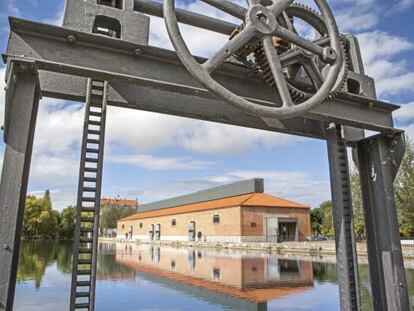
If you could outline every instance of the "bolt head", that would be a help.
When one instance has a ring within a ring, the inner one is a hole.
[[[336,59],[337,58],[337,54],[333,48],[329,47],[325,47],[323,50],[323,61],[329,64],[333,63]]]
[[[68,41],[72,43],[76,41],[77,40],[76,36],[72,35],[68,35],[67,38]]]
[[[134,54],[137,56],[141,55],[143,52],[144,51],[140,48],[137,48],[134,50]]]
[[[8,250],[9,246],[6,244],[4,245],[3,246],[4,250]]]

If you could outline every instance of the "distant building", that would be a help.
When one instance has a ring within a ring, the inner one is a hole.
[[[100,213],[101,217],[104,209],[111,206],[115,207],[120,210],[125,209],[131,209],[137,211],[138,209],[138,200],[136,199],[129,199],[117,197],[111,198],[107,198],[103,197],[100,201]],[[111,237],[115,237],[116,235],[117,230],[114,228],[110,228],[104,227],[100,229],[100,232],[101,236]]]
[[[308,206],[263,193],[264,189],[263,179],[254,179],[201,191],[191,194],[140,206],[138,213],[117,221],[117,237],[121,239],[151,240],[188,241],[229,242],[267,242],[298,241],[309,237],[311,233],[310,224],[310,210]]]
[[[100,201],[101,208],[103,208],[106,206],[112,206],[125,207],[129,207],[137,210],[138,208],[138,200],[136,199],[129,199],[117,197],[111,198],[107,198],[103,197]]]

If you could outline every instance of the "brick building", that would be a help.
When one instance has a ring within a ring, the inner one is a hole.
[[[118,197],[111,198],[107,198],[103,197],[102,199],[101,197],[100,204],[101,208],[105,208],[107,206],[115,206],[121,208],[129,208],[138,209],[138,200],[136,199],[125,199]]]
[[[201,191],[191,194],[140,206],[138,213],[117,221],[117,237],[121,239],[148,240],[190,241],[225,242],[256,242],[297,241],[309,237],[311,233],[310,224],[310,210],[308,206],[264,193],[264,186],[263,179],[253,179]]]

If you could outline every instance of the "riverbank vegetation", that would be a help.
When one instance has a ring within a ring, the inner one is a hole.
[[[413,143],[407,139],[407,145],[406,152],[394,184],[399,225],[400,235],[405,238],[414,237],[414,147]],[[360,238],[365,236],[364,214],[363,215],[362,198],[359,175],[357,169],[352,169],[350,176],[352,195],[354,219],[354,228],[356,237]],[[311,211],[311,215],[312,231],[316,234],[322,234],[326,236],[333,236],[334,232],[332,220],[332,201],[322,202],[319,207],[315,208]]]
[[[69,206],[65,208],[60,212],[52,208],[52,203],[49,190],[46,190],[44,195],[41,199],[29,194],[26,199],[23,229],[23,237],[26,239],[52,239],[69,240],[73,239],[74,230],[75,228],[76,210],[76,206]],[[128,216],[136,212],[135,208],[129,207],[122,207],[115,205],[106,205],[101,208],[100,223],[100,230],[102,233],[106,229],[116,229],[117,220]]]

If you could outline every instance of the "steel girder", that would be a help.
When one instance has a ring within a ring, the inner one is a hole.
[[[368,255],[374,310],[379,311],[410,311],[410,306],[407,285],[404,268],[401,244],[399,232],[393,185],[397,172],[405,152],[405,145],[403,133],[388,136],[380,135],[368,138],[357,143],[358,162],[360,173],[367,241]]]
[[[149,46],[140,45],[105,37],[18,19],[10,19],[11,33],[5,61],[21,57],[33,60],[39,70],[63,73],[69,76],[60,75],[60,82],[53,83],[48,79],[45,94],[61,98],[79,98],[79,92],[70,87],[60,88],[62,84],[69,85],[72,80],[75,84],[84,83],[71,76],[91,77],[109,81],[112,87],[109,97],[109,104],[173,114],[207,120],[294,134],[311,137],[325,138],[324,122],[334,122],[338,124],[384,132],[393,130],[392,111],[396,110],[398,106],[350,94],[342,94],[336,99],[325,103],[314,109],[303,117],[282,121],[274,119],[264,119],[249,115],[231,107],[211,94],[197,83],[184,68],[174,52]],[[235,92],[253,101],[267,105],[280,105],[280,98],[272,87],[268,86],[258,77],[246,77],[248,72],[245,68],[227,63],[215,76],[218,81]],[[123,90],[123,95],[113,91],[115,87]],[[127,98],[134,101],[126,102]],[[298,127],[292,126],[294,122]]]
[[[4,158],[0,186],[0,217],[1,221],[0,232],[0,310],[12,310],[15,288],[22,227],[32,150],[37,114],[39,98],[40,95],[36,69],[33,62],[17,62],[10,64],[7,81],[6,106],[6,114],[10,117],[4,128],[4,136],[7,143]]]

